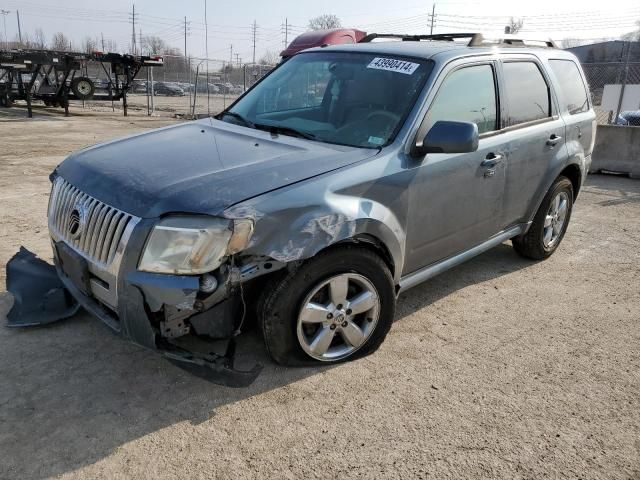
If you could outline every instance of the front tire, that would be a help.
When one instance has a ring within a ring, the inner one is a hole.
[[[283,365],[310,365],[338,363],[362,357],[375,351],[380,345],[390,329],[395,313],[395,292],[393,280],[387,266],[378,255],[366,249],[353,246],[345,246],[326,251],[305,262],[298,268],[276,278],[265,287],[258,313],[267,350],[276,362]]]
[[[573,204],[573,187],[571,181],[563,176],[559,176],[545,196],[539,208],[529,229],[525,235],[512,239],[513,246],[517,253],[524,257],[536,260],[544,260],[553,254],[561,242],[566,232],[570,220]]]

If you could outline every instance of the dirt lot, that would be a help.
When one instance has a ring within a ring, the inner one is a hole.
[[[251,388],[237,390],[216,386],[186,374],[159,357],[115,337],[102,324],[85,314],[54,326],[21,331],[0,328],[0,478],[160,478],[593,478],[640,479],[640,181],[608,176],[592,176],[582,191],[567,235],[557,254],[543,264],[521,260],[507,243],[401,296],[396,322],[385,344],[373,356],[334,368],[284,369],[272,365],[257,338],[250,335],[241,347],[250,362],[266,363],[265,371]],[[170,120],[87,114],[66,119],[57,116],[26,121],[15,118],[0,122],[0,262],[3,266],[21,244],[50,259],[45,219],[51,169],[71,151],[98,141],[166,124]],[[10,301],[6,293],[0,293],[0,318],[6,313]]]
[[[145,116],[150,108],[153,112],[153,117],[171,117],[189,115],[195,110],[195,114],[218,113],[233,103],[238,95],[211,94],[208,99],[206,94],[199,94],[195,97],[195,109],[193,109],[194,103],[193,97],[187,96],[170,96],[158,95],[153,98],[154,105],[152,110],[146,94],[128,94],[128,112],[133,116]],[[70,101],[70,110],[73,115],[102,115],[109,114],[115,116],[122,114],[122,102],[114,102],[90,100],[85,102],[79,101]],[[15,102],[16,108],[0,111],[0,121],[12,119],[23,120],[26,116],[26,102],[20,100]],[[45,107],[41,101],[35,100],[33,103],[36,116],[45,117],[58,117],[65,111],[59,107]]]

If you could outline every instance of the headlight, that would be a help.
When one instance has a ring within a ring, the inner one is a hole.
[[[253,230],[253,222],[247,219],[231,220],[210,217],[183,216],[179,217],[169,217],[156,224],[148,239],[138,269],[143,271],[159,273],[184,274],[201,274],[215,270],[226,256],[239,252],[247,246]]]

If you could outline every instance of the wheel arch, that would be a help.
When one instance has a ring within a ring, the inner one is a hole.
[[[536,199],[531,205],[530,209],[526,217],[529,223],[532,221],[540,206],[546,194],[559,177],[563,176],[569,179],[572,184],[573,194],[573,201],[576,199],[582,183],[582,171],[580,167],[577,163],[570,163],[550,174],[549,174],[547,182],[542,184]]]
[[[577,197],[582,183],[582,173],[580,168],[577,164],[573,163],[566,166],[560,173],[556,178],[556,179],[560,176],[564,176],[570,180],[572,184],[573,190],[573,197],[574,201]]]

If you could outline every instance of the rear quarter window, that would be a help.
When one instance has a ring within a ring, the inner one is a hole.
[[[537,120],[544,119],[551,116],[551,109],[549,88],[539,68],[536,63],[527,61],[516,61],[503,63],[503,72],[505,87],[505,95],[508,107],[508,113],[504,126],[508,127]]]
[[[549,62],[552,70],[558,81],[561,97],[560,101],[562,106],[566,108],[571,115],[588,111],[589,106],[587,90],[577,65],[572,60],[550,60]]]

